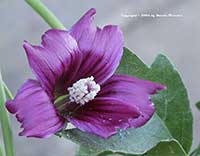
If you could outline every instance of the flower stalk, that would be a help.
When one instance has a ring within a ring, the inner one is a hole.
[[[0,156],[3,156],[3,153],[1,143],[0,146]]]
[[[58,29],[62,29],[65,30],[65,27],[64,26],[51,11],[39,0],[24,0],[42,17],[52,28]]]
[[[11,127],[9,120],[9,117],[7,111],[5,107],[6,98],[6,94],[4,88],[4,84],[0,73],[0,119],[2,131],[4,143],[5,151],[6,156],[14,156],[14,150],[13,139]]]
[[[3,84],[4,89],[7,99],[11,99],[9,100],[13,99],[13,96],[11,92],[7,86],[4,81],[2,82]]]

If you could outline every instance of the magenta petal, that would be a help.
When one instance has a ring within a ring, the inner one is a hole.
[[[90,51],[91,48],[93,43],[92,43],[95,37],[95,36],[97,29],[93,22],[94,16],[96,14],[96,10],[93,8],[86,13],[81,18],[76,24],[74,24],[70,30],[70,34],[75,38],[79,46],[84,52],[86,51]]]
[[[95,9],[90,9],[75,25],[71,28],[70,33],[76,40],[78,44],[79,48],[82,52],[84,56],[83,58],[83,62],[79,71],[79,75],[81,75],[81,77],[85,77],[94,76],[97,83],[101,84],[107,80],[108,78],[112,76],[118,66],[122,56],[123,50],[123,35],[121,31],[118,26],[110,25],[105,26],[103,29],[97,28],[93,23],[93,16],[95,15],[96,11]]]
[[[130,127],[129,121],[136,119],[140,116],[140,114],[137,108],[133,105],[123,102],[122,100],[110,97],[99,97],[88,103],[76,111],[75,115],[72,117],[68,117],[68,120],[75,126],[83,131],[90,132],[90,133],[98,135],[104,138],[106,138],[116,133],[118,128],[119,129],[125,129],[129,127]]]
[[[55,108],[49,97],[44,90],[43,90],[38,82],[34,80],[28,80],[28,81],[24,83],[24,84],[18,92],[14,100],[7,101],[6,106],[10,113],[16,114],[16,116],[19,122],[21,122],[21,128],[23,128],[23,131],[19,134],[21,135],[29,137],[36,137],[40,138],[49,137],[63,128],[64,122],[62,118],[58,116]]]
[[[114,75],[103,85],[100,92],[98,96],[101,97],[110,97],[120,99],[126,103],[128,103],[138,108],[139,112],[141,113],[140,117],[130,122],[132,127],[139,127],[145,124],[152,116],[154,112],[155,111],[154,106],[150,98],[150,95],[155,94],[157,91],[166,89],[166,87],[165,86],[158,83],[153,82],[145,80],[142,80],[135,77],[133,77],[122,75]]]
[[[51,97],[53,97],[52,93],[56,93],[57,96],[65,93],[62,92],[66,92],[67,88],[71,82],[72,81],[73,81],[77,71],[79,69],[82,59],[82,55],[79,50],[76,42],[73,37],[70,36],[68,32],[65,31],[52,29],[52,30],[47,31],[42,37],[42,45],[40,46],[33,46],[29,44],[26,42],[24,43],[24,47],[27,54],[30,66],[34,72],[37,78],[40,82],[42,86],[47,92]]]

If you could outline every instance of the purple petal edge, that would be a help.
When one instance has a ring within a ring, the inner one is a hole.
[[[21,123],[21,128],[23,128],[23,131],[18,134],[20,135],[30,137],[44,138],[49,137],[57,132],[63,128],[64,124],[64,119],[59,116],[58,116],[53,104],[50,100],[49,97],[44,90],[43,90],[38,82],[34,80],[29,80],[24,83],[24,84],[20,89],[17,94],[14,100],[10,100],[6,102],[6,106],[9,112],[16,115],[17,120]]]

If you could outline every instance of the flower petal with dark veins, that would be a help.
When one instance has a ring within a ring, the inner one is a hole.
[[[140,115],[140,113],[137,108],[133,105],[123,102],[122,100],[110,97],[98,97],[93,100],[85,105],[78,109],[73,116],[68,116],[67,119],[75,126],[83,131],[90,132],[90,133],[98,135],[104,138],[107,138],[112,135],[117,133],[117,129],[125,129],[130,127],[131,125],[128,123],[132,120],[137,119]]]
[[[94,14],[95,16],[96,10],[94,9],[90,9],[70,30],[70,34],[75,38],[78,44],[79,48],[83,54],[83,61],[80,68],[79,73],[80,74],[82,78],[86,78],[90,76],[94,76],[95,79],[98,84],[101,84],[107,80],[107,79],[113,75],[120,62],[122,56],[123,50],[123,43],[124,41],[122,32],[118,26],[112,25],[108,25],[104,27],[101,29],[95,26],[93,22]]]
[[[67,91],[67,87],[73,83],[74,77],[76,75],[82,61],[82,54],[79,50],[76,42],[73,37],[70,36],[68,32],[61,30],[51,29],[46,32],[42,37],[42,46],[33,46],[26,42],[24,44],[25,51],[26,51],[30,66],[43,87],[53,99],[55,95],[57,96],[65,94]]]
[[[140,113],[140,117],[136,119],[131,121],[132,128],[133,127],[139,127],[145,124],[152,116],[155,110],[154,106],[149,96],[157,93],[157,91],[166,89],[166,86],[165,86],[161,84],[145,80],[139,79],[138,78],[125,75],[113,75],[102,87],[101,91],[99,92],[98,97],[110,97],[119,99],[138,108],[138,109]]]
[[[33,80],[29,80],[24,83],[24,84],[20,89],[14,99],[6,102],[6,106],[10,113],[16,114],[16,116],[19,122],[21,122],[21,128],[23,128],[23,131],[19,133],[21,135],[29,137],[34,137],[43,138],[48,137],[54,134],[63,128],[64,124],[64,122],[63,118],[58,115],[54,106],[49,97],[46,93],[41,87],[41,86],[38,81]]]

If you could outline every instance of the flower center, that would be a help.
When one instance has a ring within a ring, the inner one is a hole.
[[[91,100],[93,100],[97,94],[100,90],[100,85],[98,84],[94,81],[94,77],[92,76],[87,78],[81,79],[73,84],[71,88],[70,86],[68,89],[69,93],[69,98],[70,102],[74,102],[78,104],[83,105]]]

